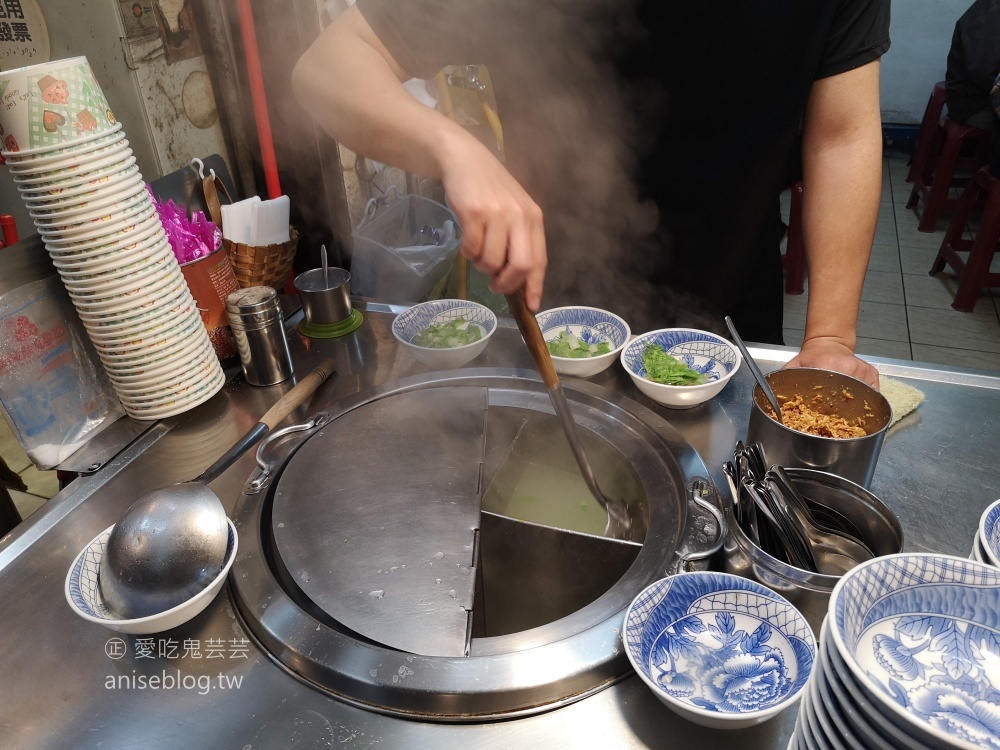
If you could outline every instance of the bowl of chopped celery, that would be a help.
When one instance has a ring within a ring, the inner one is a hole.
[[[415,358],[426,366],[437,369],[448,369],[461,367],[479,355],[485,348],[497,325],[496,315],[487,307],[471,301],[450,299],[428,301],[409,308],[397,316],[392,325],[392,332],[401,345]]]
[[[547,310],[537,314],[536,318],[549,351],[555,368],[560,375],[584,378],[591,377],[607,369],[628,341],[631,334],[630,328],[622,318],[607,311],[592,307],[576,306],[567,306]]]
[[[622,364],[639,390],[659,404],[673,408],[691,408],[707,401],[720,393],[739,368],[742,359],[736,347],[723,337],[706,331],[682,328],[656,330],[636,337],[622,351],[620,357]]]

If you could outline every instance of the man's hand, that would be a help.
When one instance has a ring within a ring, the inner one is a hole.
[[[857,357],[849,346],[833,338],[819,338],[804,341],[800,353],[787,363],[784,367],[808,367],[836,371],[858,379],[875,388],[879,389],[879,373],[873,366]]]
[[[297,63],[291,79],[297,100],[331,137],[354,151],[411,172],[441,179],[463,231],[462,253],[473,262],[477,269],[491,276],[491,291],[508,294],[524,286],[527,307],[534,312],[540,308],[546,264],[546,251],[541,209],[491,152],[470,133],[443,114],[418,102],[401,84],[410,77],[377,36],[355,5],[330,24]]]
[[[451,139],[441,162],[444,187],[463,231],[462,253],[482,272],[491,276],[490,290],[496,293],[510,294],[524,285],[526,305],[534,313],[540,309],[547,260],[542,211],[521,186],[488,150],[470,136]]]

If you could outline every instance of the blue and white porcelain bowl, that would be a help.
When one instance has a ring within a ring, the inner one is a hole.
[[[1000,500],[997,500],[987,507],[981,515],[978,533],[978,542],[979,548],[985,555],[982,561],[1000,567]]]
[[[673,408],[691,408],[707,401],[719,393],[739,369],[742,358],[737,348],[725,338],[709,332],[695,329],[672,328],[656,330],[636,337],[622,350],[620,357],[622,364],[639,390],[659,404]],[[649,345],[661,345],[665,352],[707,377],[707,383],[684,386],[657,383],[648,379],[643,364],[643,351]]]
[[[651,584],[634,599],[626,613],[622,637],[628,657],[638,675],[665,705],[692,722],[715,728],[742,728],[761,723],[795,704],[807,682],[816,657],[816,643],[811,629],[802,614],[784,598],[759,583],[730,574],[714,572],[694,572],[675,575]]]
[[[609,343],[610,353],[585,358],[551,357],[558,375],[586,378],[596,375],[608,368],[631,337],[630,328],[624,320],[615,314],[598,308],[579,306],[565,306],[541,312],[535,316],[546,342],[556,339],[564,332],[571,335],[588,344]]]
[[[198,615],[210,604],[221,589],[235,559],[238,546],[238,535],[233,522],[227,518],[229,530],[225,561],[219,573],[206,587],[186,601],[168,610],[141,618],[124,619],[119,617],[109,610],[100,594],[99,583],[100,569],[107,542],[113,528],[109,527],[91,541],[79,554],[70,568],[66,578],[64,592],[71,609],[80,617],[118,632],[137,635],[158,633],[177,627]]]
[[[989,561],[986,550],[981,541],[981,537],[978,528],[974,536],[974,537],[970,559],[985,564],[991,564]]]
[[[967,748],[1000,748],[1000,569],[953,556],[926,554],[903,554],[875,558],[847,572],[832,592],[827,620],[833,647],[850,672],[850,677],[893,723],[927,745]]]
[[[421,303],[407,309],[396,317],[392,325],[393,335],[412,356],[426,366],[437,369],[449,369],[461,367],[482,353],[497,327],[497,316],[488,308],[471,300],[441,299]],[[429,348],[416,345],[412,342],[422,330],[432,325],[443,325],[459,317],[481,329],[482,337],[473,343],[451,348]]]

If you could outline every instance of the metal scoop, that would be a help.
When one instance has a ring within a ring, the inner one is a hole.
[[[764,375],[750,354],[742,339],[739,335],[730,317],[726,316],[725,321],[732,336],[755,379],[774,411],[776,420],[783,424],[781,409],[777,398]]]
[[[100,565],[99,586],[104,602],[112,612],[127,619],[149,616],[177,606],[204,589],[218,574],[224,562],[228,539],[228,526],[225,507],[207,484],[220,475],[271,429],[314,393],[333,371],[333,361],[328,360],[316,368],[282,397],[241,440],[196,479],[149,492],[135,501],[113,528]]]
[[[599,487],[577,431],[575,422],[537,321],[525,304],[523,290],[506,295],[509,307],[546,386],[549,396],[586,484],[595,498],[609,516],[605,534],[618,539],[628,539],[633,522],[625,502],[609,499]]]
[[[867,545],[842,530],[822,527],[817,523],[806,502],[781,467],[773,466],[765,476],[765,481],[781,507],[803,530],[808,539],[818,571],[825,574],[840,574],[875,556]]]

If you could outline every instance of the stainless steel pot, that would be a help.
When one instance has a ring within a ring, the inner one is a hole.
[[[302,679],[348,702],[388,714],[442,721],[474,721],[533,713],[585,697],[630,673],[621,647],[620,631],[625,609],[648,583],[695,564],[721,547],[724,524],[709,473],[693,448],[665,420],[633,401],[587,383],[575,383],[566,392],[602,481],[632,485],[639,539],[617,540],[506,515],[502,507],[483,508],[473,529],[468,526],[466,459],[446,451],[434,465],[442,480],[428,488],[426,472],[415,478],[410,454],[433,455],[441,428],[421,429],[439,413],[460,436],[479,425],[485,436],[472,472],[481,489],[503,480],[508,454],[519,449],[534,457],[550,443],[544,431],[560,434],[543,383],[518,371],[475,369],[430,374],[389,383],[337,404],[325,426],[304,431],[298,440],[265,445],[257,452],[260,468],[248,481],[233,513],[242,543],[231,577],[234,602],[247,627],[272,655]],[[449,631],[469,619],[464,652],[441,656],[453,643],[421,640],[419,631],[439,622]],[[467,545],[448,546],[456,531],[469,532]],[[439,408],[441,403],[469,403],[467,410]],[[558,460],[574,466],[567,446]],[[400,427],[412,438],[403,451]]]
[[[724,548],[725,571],[758,581],[784,596],[803,613],[818,639],[820,626],[826,613],[830,595],[841,576],[814,573],[788,564],[773,557],[758,546],[745,534],[733,516],[731,504],[727,504],[727,536]],[[809,499],[842,514],[857,527],[862,541],[878,556],[902,552],[903,532],[896,514],[878,498],[862,486],[828,472],[791,468],[786,472],[799,491]]]
[[[296,276],[293,282],[301,301],[306,320],[313,325],[331,325],[346,320],[353,312],[350,296],[350,273],[341,268],[331,267],[327,269],[318,268],[306,271]]]
[[[865,487],[870,487],[883,441],[892,417],[891,405],[879,392],[859,380],[837,372],[808,368],[790,368],[771,372],[765,377],[781,403],[800,394],[818,412],[836,414],[850,421],[864,419],[867,435],[855,438],[830,438],[799,432],[778,422],[767,414],[768,402],[761,389],[755,385],[747,435],[747,444],[761,443],[769,464],[777,464],[786,468],[803,468],[827,471],[846,478]]]

